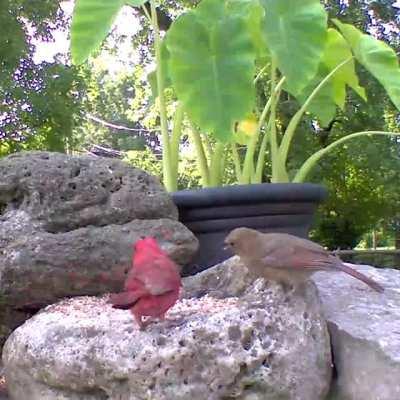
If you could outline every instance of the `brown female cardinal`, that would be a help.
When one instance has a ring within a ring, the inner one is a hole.
[[[138,241],[134,245],[134,255],[132,261],[132,266],[126,279],[123,292],[111,295],[110,300],[114,308],[127,310],[130,309],[141,329],[146,326],[142,318],[144,316],[156,317],[164,320],[165,313],[175,304],[179,297],[179,293],[181,285],[181,280],[178,267],[159,246],[156,240],[152,237],[147,237]]]
[[[225,242],[232,250],[237,255],[253,274],[267,279],[291,284],[295,284],[300,281],[307,279],[313,273],[319,271],[342,271],[362,281],[375,290],[379,292],[383,292],[384,288],[375,281],[361,273],[347,266],[337,257],[325,250],[322,246],[309,240],[297,237],[289,234],[277,233],[261,233],[255,230],[247,228],[236,228],[226,237]]]

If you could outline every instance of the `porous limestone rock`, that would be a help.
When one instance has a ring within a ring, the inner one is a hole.
[[[177,221],[166,219],[136,220],[122,225],[109,225],[102,227],[91,226],[57,234],[39,231],[27,236],[23,236],[8,245],[3,251],[3,256],[1,260],[0,293],[5,304],[21,310],[37,309],[54,302],[63,297],[86,294],[95,295],[121,289],[125,274],[131,264],[132,244],[143,236],[154,236],[171,257],[179,262],[185,261],[196,247],[196,242],[190,232]]]
[[[177,210],[170,197],[160,184],[156,178],[141,170],[115,159],[87,156],[71,156],[59,153],[43,152],[20,152],[1,159],[0,164],[1,181],[0,186],[0,201],[4,213],[16,209],[26,212],[48,232],[64,232],[90,225],[103,226],[110,224],[122,224],[138,219],[151,219],[166,218],[177,219]]]
[[[145,235],[154,235],[172,258],[180,264],[186,264],[197,249],[197,240],[187,228],[177,221],[177,210],[170,197],[155,178],[118,160],[84,156],[74,157],[59,153],[39,152],[23,152],[6,157],[0,160],[0,328],[0,345],[11,330],[40,308],[66,296],[95,295],[120,289],[123,283],[125,272],[130,266],[133,242]]]
[[[364,284],[342,273],[320,272],[314,275],[313,279],[317,285],[331,337],[333,356],[336,372],[330,399],[335,400],[393,400],[400,399],[400,271],[391,269],[379,269],[364,265],[348,265],[378,281],[386,289],[382,294],[375,292]]]
[[[107,295],[101,298],[83,297],[62,301],[41,311],[12,333],[4,346],[3,357],[11,398],[17,400],[106,400],[219,400],[223,399],[254,400],[324,400],[330,384],[331,362],[329,338],[314,284],[310,283],[297,292],[284,292],[280,286],[257,280],[253,284],[235,257],[221,265],[185,280],[184,298],[171,309],[163,322],[153,322],[143,331],[139,331],[129,311],[115,310],[107,303]]]

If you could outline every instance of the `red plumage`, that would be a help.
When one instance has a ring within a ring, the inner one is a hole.
[[[132,261],[132,266],[126,279],[123,292],[116,294],[112,294],[110,300],[114,308],[123,309],[130,309],[142,330],[145,325],[141,317],[148,316],[163,319],[167,311],[175,304],[179,297],[179,293],[181,285],[181,280],[178,267],[159,246],[156,240],[151,237],[147,237],[136,242],[134,246],[134,255]]]

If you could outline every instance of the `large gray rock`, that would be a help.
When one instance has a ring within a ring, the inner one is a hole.
[[[373,267],[350,265],[358,270],[375,279],[385,287],[385,292],[381,294],[375,292],[364,284],[344,274],[320,272],[314,276],[322,302],[331,337],[333,356],[337,374],[333,387],[331,400],[393,400],[400,399],[400,271],[388,269],[377,269]]]
[[[139,331],[129,311],[114,310],[106,302],[106,298],[84,297],[67,300],[48,307],[14,331],[5,344],[3,358],[11,398],[17,400],[99,400],[103,399],[116,400],[214,400],[227,399],[250,400],[324,400],[330,384],[331,370],[330,346],[326,325],[321,315],[321,308],[313,283],[305,285],[299,293],[285,292],[277,285],[267,284],[262,280],[251,283],[242,266],[234,259],[222,265],[185,280],[185,297],[170,310],[165,321],[151,323],[145,331]]]
[[[155,237],[172,258],[179,262],[186,262],[191,253],[196,250],[196,242],[190,232],[183,227],[179,222],[167,219],[135,220],[122,225],[109,225],[102,227],[91,226],[57,234],[39,231],[29,235],[23,235],[3,249],[3,256],[1,260],[0,294],[4,304],[21,310],[38,309],[66,296],[93,295],[120,290],[127,270],[131,266],[132,244],[143,235]]]
[[[74,157],[59,153],[39,152],[22,152],[0,159],[0,201],[4,213],[16,209],[26,212],[42,225],[44,230],[50,232],[64,232],[90,225],[103,226],[110,224],[122,224],[138,219],[151,219],[166,218],[177,219],[177,210],[170,197],[161,186],[156,178],[139,169],[133,168],[118,160],[105,158],[86,156]]]
[[[180,264],[186,264],[197,249],[197,240],[190,231],[177,221],[177,210],[170,197],[155,178],[138,169],[132,168],[117,160],[89,157],[73,157],[58,153],[36,152],[14,154],[0,160],[0,255],[0,344],[5,336],[28,317],[33,312],[66,296],[93,295],[120,289],[131,261],[132,243],[144,235],[155,236],[166,251]]]

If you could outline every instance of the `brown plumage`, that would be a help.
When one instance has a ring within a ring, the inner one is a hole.
[[[247,228],[237,228],[229,233],[225,240],[226,245],[230,247],[235,254],[239,256],[243,263],[248,267],[249,271],[257,276],[261,276],[269,280],[295,284],[306,279],[315,272],[320,271],[342,271],[365,283],[373,289],[379,292],[383,292],[384,288],[375,281],[361,273],[347,266],[336,256],[328,252],[320,245],[309,240],[297,237],[289,234],[279,233],[261,233],[255,230]]]

